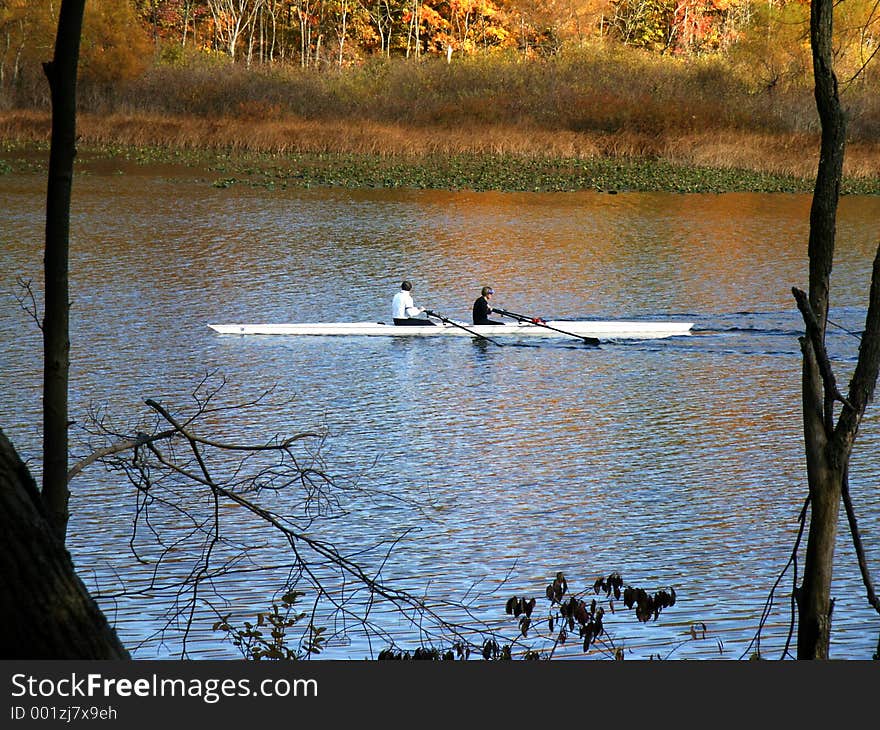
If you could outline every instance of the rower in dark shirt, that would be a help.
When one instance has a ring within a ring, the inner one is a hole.
[[[481,291],[481,296],[474,302],[473,309],[473,324],[478,325],[502,325],[505,323],[489,319],[489,315],[494,311],[490,305],[490,300],[495,291],[490,287],[484,286]]]

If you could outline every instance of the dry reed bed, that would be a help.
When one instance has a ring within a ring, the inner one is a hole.
[[[82,145],[150,147],[186,150],[217,150],[288,155],[321,153],[405,157],[465,154],[505,155],[542,158],[595,159],[661,159],[680,166],[743,170],[804,178],[814,177],[818,158],[818,138],[804,134],[772,134],[743,131],[713,131],[655,135],[626,132],[618,133],[551,131],[519,126],[482,125],[417,127],[371,122],[323,122],[295,119],[269,120],[226,118],[174,117],[143,114],[115,114],[104,116],[81,114],[78,120],[78,135]],[[19,143],[48,142],[50,130],[49,114],[29,111],[0,112],[0,139]],[[860,179],[876,179],[880,170],[880,143],[860,142],[848,146],[845,175]]]

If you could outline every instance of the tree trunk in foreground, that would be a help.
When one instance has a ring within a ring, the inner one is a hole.
[[[35,482],[4,433],[0,430],[0,567],[0,657],[7,659],[126,659],[130,657],[98,606],[76,574],[70,556],[47,519]]]
[[[856,369],[846,398],[838,391],[825,347],[825,336],[829,305],[830,278],[835,247],[836,219],[845,150],[846,118],[840,104],[837,81],[832,66],[832,24],[833,0],[811,0],[811,42],[813,57],[816,102],[822,130],[820,156],[810,218],[809,255],[809,296],[795,290],[795,296],[806,323],[807,335],[801,339],[803,358],[802,382],[805,447],[811,510],[803,583],[797,592],[798,620],[797,659],[829,659],[833,603],[831,591],[835,545],[840,504],[846,486],[849,461],[861,418],[872,397],[880,365],[880,251],[874,262],[869,306]],[[834,409],[836,403],[842,404],[836,426]]]
[[[52,106],[52,125],[47,194],[44,266],[45,285],[43,403],[43,498],[51,525],[60,539],[64,541],[69,515],[68,509],[69,493],[67,482],[68,460],[68,387],[70,346],[69,335],[69,222],[74,159],[76,152],[76,82],[80,39],[85,0],[62,0],[53,61],[44,65],[51,92]]]
[[[816,330],[814,338],[802,338],[803,364],[802,381],[805,443],[811,512],[804,577],[798,600],[799,621],[797,655],[799,659],[828,658],[832,604],[830,592],[837,527],[843,480],[850,451],[834,439],[833,414],[834,400],[821,373],[829,300],[830,276],[835,245],[836,219],[845,147],[846,123],[838,98],[837,80],[832,69],[831,45],[832,31],[832,0],[811,0],[811,33],[816,101],[822,129],[820,157],[810,216],[809,259],[809,308],[815,318]]]
[[[62,0],[54,58],[45,68],[52,95],[52,133],[46,211],[45,283],[43,417],[43,489],[40,493],[29,471],[0,429],[0,656],[4,659],[128,659],[129,655],[77,575],[64,544],[68,517],[68,426],[69,318],[68,263],[69,216],[75,147],[75,116],[76,82],[80,36],[85,0]]]

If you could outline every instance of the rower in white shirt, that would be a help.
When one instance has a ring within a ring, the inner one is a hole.
[[[415,306],[411,293],[413,286],[409,280],[404,280],[401,285],[401,290],[394,295],[392,303],[392,316],[395,325],[416,325],[423,326],[436,324],[432,321],[418,317],[426,310]]]

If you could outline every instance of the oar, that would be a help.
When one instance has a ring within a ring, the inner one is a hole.
[[[496,341],[486,336],[472,330],[458,323],[435,312],[425,309],[425,314],[431,317],[434,317],[448,324],[453,325],[462,329],[476,337],[482,339],[487,340],[500,347],[503,346],[502,343]]]
[[[528,322],[537,326],[541,326],[560,333],[581,339],[587,344],[591,346],[597,346],[601,343],[598,338],[583,336],[548,325],[543,319],[535,317],[530,317],[502,309],[494,308],[491,310],[501,315],[516,319],[521,322]]]

